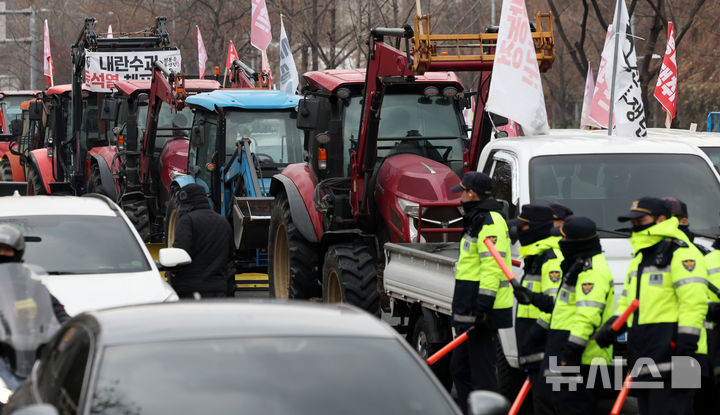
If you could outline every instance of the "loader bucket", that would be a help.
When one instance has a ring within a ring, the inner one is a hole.
[[[274,197],[233,197],[233,222],[235,245],[237,250],[243,250],[263,248],[267,248],[268,238],[268,231],[270,220],[270,216],[274,201]]]

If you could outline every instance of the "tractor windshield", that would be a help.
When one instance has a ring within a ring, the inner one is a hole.
[[[231,157],[236,148],[237,142],[244,136],[249,136],[251,149],[261,164],[286,164],[302,162],[303,142],[303,132],[296,128],[296,116],[294,110],[289,109],[281,110],[252,110],[234,111],[226,113],[226,157]]]
[[[19,105],[23,102],[34,97],[30,95],[7,95],[2,98],[3,108],[4,108],[5,122],[9,125],[10,121],[16,119],[21,119],[22,111]]]
[[[395,153],[414,153],[444,164],[461,174],[466,135],[463,131],[461,115],[452,99],[441,96],[427,97],[420,94],[403,93],[399,94],[387,93],[383,99],[381,117],[378,130],[378,158],[383,158]],[[360,103],[363,97],[357,96],[350,99],[350,104],[346,109],[344,131],[346,148],[350,149],[350,142],[358,137],[362,107]],[[345,156],[345,162],[349,164],[349,150]]]
[[[166,142],[171,138],[189,138],[189,134],[192,124],[193,115],[192,110],[188,107],[183,108],[182,110],[178,111],[166,102],[162,102],[158,116],[158,120],[155,143],[155,150],[162,149]],[[148,115],[148,106],[147,101],[141,103],[138,109],[138,117],[137,119],[139,131],[145,132]]]

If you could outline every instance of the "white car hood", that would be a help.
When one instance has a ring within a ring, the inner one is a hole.
[[[169,284],[162,279],[157,272],[148,271],[144,272],[99,274],[63,275],[44,275],[38,276],[48,289],[64,306],[69,315],[74,316],[85,311],[119,306],[177,300],[177,296]]]

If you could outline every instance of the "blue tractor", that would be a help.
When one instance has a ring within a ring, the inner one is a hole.
[[[233,225],[235,237],[235,268],[240,277],[236,288],[250,291],[267,289],[267,239],[270,216],[274,198],[270,196],[270,185],[272,176],[280,172],[289,164],[303,162],[304,137],[302,131],[296,128],[298,96],[281,91],[258,89],[225,89],[196,95],[187,99],[186,104],[192,108],[194,116],[188,153],[187,174],[175,176],[170,186],[170,196],[165,217],[165,241],[167,246],[172,246],[178,218],[176,195],[179,189],[191,183],[197,183],[205,187],[211,205],[215,211],[226,217]]]

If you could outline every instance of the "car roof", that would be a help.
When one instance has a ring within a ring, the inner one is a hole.
[[[116,216],[117,206],[108,200],[97,197],[53,196],[23,196],[16,195],[0,197],[0,217],[19,216],[74,215],[111,216]]]
[[[574,129],[566,130],[551,130],[550,135],[511,137],[495,139],[482,152],[503,149],[512,151],[520,156],[528,159],[539,155],[588,154],[639,153],[672,154],[678,153],[699,155],[704,158],[704,153],[694,145],[677,141],[657,138],[653,132],[646,138],[627,138],[607,135],[607,130],[599,130],[591,131]]]
[[[397,333],[385,323],[363,311],[345,304],[320,304],[316,303],[272,300],[227,300],[182,301],[170,303],[160,303],[91,311],[77,318],[89,318],[98,325],[103,344],[110,345],[145,342],[168,341],[213,338],[286,336],[332,336],[389,338],[397,338]]]
[[[682,142],[703,147],[720,147],[720,133],[716,132],[696,131],[692,131],[680,129],[650,128],[648,131],[648,136],[652,138],[663,140],[670,140]]]
[[[215,111],[215,105],[223,108],[252,109],[283,109],[294,108],[298,103],[300,96],[277,90],[249,89],[225,89],[194,95],[186,100],[187,104],[197,107],[203,108],[209,111]]]
[[[139,91],[149,92],[151,88],[151,80],[130,80],[126,81],[119,81],[115,83],[117,89],[127,95],[131,95]],[[203,79],[185,79],[185,89],[189,91],[211,91],[220,88],[220,84],[217,80]]]

